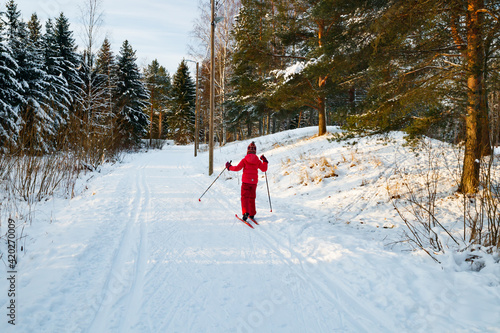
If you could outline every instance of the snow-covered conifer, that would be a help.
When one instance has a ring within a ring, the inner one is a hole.
[[[41,27],[40,23],[34,14],[27,25],[21,18],[21,14],[13,0],[7,2],[7,9],[5,14],[6,34],[7,42],[11,49],[14,58],[18,65],[16,73],[16,78],[22,88],[20,92],[21,98],[19,108],[19,114],[21,121],[19,143],[23,149],[31,148],[44,151],[48,150],[50,145],[46,140],[55,133],[54,124],[57,120],[57,116],[53,114],[52,109],[47,105],[48,97],[46,93],[49,85],[45,71],[43,69],[43,57],[40,31]]]
[[[193,139],[195,112],[194,114],[196,92],[193,80],[190,76],[188,68],[184,59],[180,64],[173,78],[172,91],[171,95],[172,97],[171,107],[168,113],[168,122],[171,136],[173,137],[175,141],[182,144],[186,144]]]
[[[115,90],[115,103],[117,118],[118,133],[121,138],[123,144],[128,145],[137,144],[142,137],[146,134],[147,128],[149,122],[144,110],[148,103],[149,94],[141,79],[141,74],[137,65],[135,52],[127,40],[122,45],[120,52],[117,58],[117,82]]]
[[[21,93],[23,88],[19,82],[16,76],[19,67],[16,61],[13,53],[8,41],[9,32],[4,24],[0,24],[0,112],[0,147],[5,148],[7,145],[12,144],[16,141],[19,133],[19,109],[22,99]]]

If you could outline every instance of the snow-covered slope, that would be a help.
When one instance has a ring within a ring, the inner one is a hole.
[[[234,214],[240,213],[239,192],[241,173],[225,172],[199,202],[200,196],[231,159],[235,165],[244,155],[249,141],[231,143],[215,151],[215,173],[208,177],[208,157],[206,151],[193,158],[193,147],[166,146],[164,150],[130,155],[125,162],[92,175],[78,196],[72,200],[54,199],[37,206],[37,214],[31,226],[25,226],[23,247],[17,268],[16,327],[7,324],[8,280],[0,279],[0,306],[5,314],[0,322],[0,332],[381,332],[500,332],[500,265],[491,258],[480,272],[474,271],[451,249],[440,257],[442,264],[437,264],[423,252],[410,250],[401,240],[404,227],[391,202],[389,191],[395,192],[396,182],[391,180],[396,167],[412,171],[417,157],[403,143],[402,135],[396,133],[387,138],[366,138],[337,142],[331,137],[313,137],[317,128],[305,128],[254,139],[258,155],[264,153],[270,162],[267,174],[271,195],[272,213],[268,199],[265,174],[261,176],[257,192],[258,226],[252,229],[235,219]],[[447,209],[441,216],[450,223],[460,215],[451,198]]]

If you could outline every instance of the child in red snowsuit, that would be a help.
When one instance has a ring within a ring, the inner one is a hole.
[[[241,192],[241,202],[243,218],[246,221],[248,217],[253,219],[256,213],[255,203],[257,183],[258,183],[258,172],[259,168],[262,172],[266,172],[268,168],[268,162],[264,155],[260,156],[260,161],[256,154],[256,146],[254,142],[251,142],[247,149],[247,154],[240,162],[237,166],[232,166],[230,162],[226,162],[226,168],[230,171],[238,171],[243,169]]]

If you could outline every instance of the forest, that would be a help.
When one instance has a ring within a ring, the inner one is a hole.
[[[216,27],[216,73],[217,137],[220,142],[310,125],[318,126],[318,135],[324,135],[327,125],[338,125],[347,130],[371,134],[400,130],[406,132],[410,140],[426,136],[465,146],[460,193],[475,193],[479,186],[480,163],[475,162],[491,154],[492,147],[499,143],[498,42],[500,23],[500,1],[467,0],[397,1],[290,0],[276,1],[243,0],[227,1],[217,7],[216,16],[224,18]],[[194,29],[194,34],[208,47],[209,8],[208,2]],[[202,57],[201,88],[207,93],[209,59]],[[207,96],[203,96],[201,110],[207,110]],[[198,54],[205,54],[202,46]]]
[[[93,33],[96,24],[94,7],[88,7],[87,42],[78,48],[64,13],[42,25],[35,14],[25,23],[13,0],[9,0],[3,13],[0,38],[0,143],[4,156],[50,156],[64,151],[83,168],[91,169],[146,140],[152,145],[169,138],[180,144],[192,143],[195,137],[206,143],[208,139],[211,69],[213,65],[215,91],[214,136],[218,144],[305,126],[318,126],[318,135],[326,134],[326,125],[337,125],[348,131],[369,134],[400,130],[406,132],[410,141],[422,135],[465,146],[460,193],[476,193],[480,184],[480,160],[490,155],[499,140],[498,41],[500,26],[500,2],[479,0],[386,1],[336,0],[228,0],[216,3],[216,22],[211,22],[210,1],[200,1],[200,15],[194,24],[192,34],[196,42],[190,47],[192,56],[199,64],[199,72],[191,74],[183,58],[173,78],[156,60],[144,68],[138,68],[133,47],[126,40],[115,57],[107,40],[96,50]],[[213,64],[207,56],[210,45],[210,27],[215,24],[215,60]],[[200,125],[195,134],[196,119]]]
[[[1,331],[54,332],[500,332],[500,44],[500,0],[79,0],[30,0],[39,13],[25,12],[28,0],[0,1],[0,255],[6,272],[0,283]],[[103,2],[112,16],[107,32]],[[258,158],[247,148],[256,145]],[[245,194],[249,177],[252,190]],[[81,21],[70,10],[79,10]]]

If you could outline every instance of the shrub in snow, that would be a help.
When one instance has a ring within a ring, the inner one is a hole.
[[[306,186],[312,183],[321,183],[325,178],[337,177],[336,171],[337,167],[331,163],[331,161],[325,157],[315,158],[301,158],[299,163],[288,159],[283,163],[282,172],[283,175],[292,177],[292,183],[296,185],[304,185]]]

